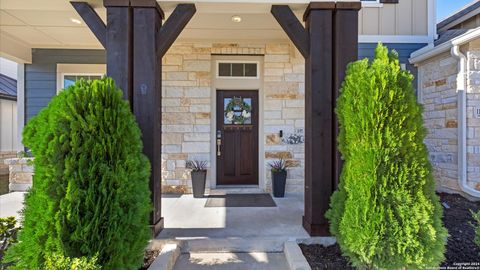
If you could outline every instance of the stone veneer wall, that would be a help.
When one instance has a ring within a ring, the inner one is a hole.
[[[34,172],[33,167],[30,163],[34,158],[10,158],[12,159],[7,159],[3,162],[9,167],[9,192],[20,191],[25,191],[30,188],[32,184],[32,180]]]
[[[475,117],[474,110],[476,109],[480,109],[480,40],[478,40],[468,44],[466,48],[467,64],[467,109],[467,168],[468,184],[472,187],[480,191],[480,118]]]
[[[437,182],[437,186],[439,190],[459,190],[457,174],[458,155],[457,120],[457,92],[456,90],[457,62],[449,53],[444,53],[422,64],[419,68],[419,74],[421,74],[421,89],[419,101],[424,105],[424,126],[427,128],[428,132],[425,142],[429,151],[430,160],[434,169],[434,176]]]
[[[212,54],[251,55],[264,55],[264,87],[259,94],[263,95],[264,119],[263,129],[265,146],[265,158],[266,163],[276,158],[285,158],[292,167],[289,172],[289,178],[287,182],[287,192],[303,192],[303,170],[304,148],[303,144],[295,145],[287,145],[283,144],[278,134],[279,130],[283,130],[286,135],[296,132],[303,133],[304,121],[304,60],[298,52],[289,44],[239,44],[183,43],[174,45],[163,59],[163,89],[162,114],[163,118],[162,157],[162,192],[191,193],[191,183],[189,174],[185,167],[185,159],[198,159],[210,161],[212,123],[211,118],[212,109],[211,99],[215,92],[212,83],[212,66],[211,62]],[[266,164],[266,187],[260,187],[271,191],[270,174]],[[209,187],[209,180],[212,174],[208,173],[207,178],[207,190]]]
[[[292,145],[283,143],[279,135],[279,130],[283,130],[285,136],[296,133],[304,135],[304,109],[305,69],[304,58],[289,44],[267,44],[264,62],[264,124],[265,142],[266,190],[271,191],[272,184],[270,171],[267,164],[275,159],[282,158],[286,160],[289,166],[286,192],[304,192],[304,143]]]
[[[419,94],[419,100],[424,106],[424,124],[429,132],[425,141],[430,154],[430,159],[434,169],[434,175],[437,182],[437,190],[462,193],[458,183],[458,108],[457,87],[458,61],[451,56],[449,52],[442,54],[420,64],[419,69],[421,84],[421,90]],[[480,42],[475,42],[462,47],[462,51],[467,57],[467,160],[467,183],[472,187],[480,191],[480,118],[474,117],[474,108],[480,108]]]
[[[9,169],[7,164],[5,164],[5,160],[7,159],[14,158],[17,156],[17,152],[15,151],[1,151],[0,154],[0,175],[8,175],[9,173]]]

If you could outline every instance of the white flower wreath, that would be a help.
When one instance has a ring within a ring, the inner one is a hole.
[[[252,115],[251,110],[251,106],[242,99],[243,98],[237,97],[233,97],[227,104],[225,111],[225,116],[228,121],[232,123],[239,124],[244,124],[246,120],[250,119]],[[240,115],[235,114],[236,111],[241,111]],[[240,110],[235,110],[236,106]]]

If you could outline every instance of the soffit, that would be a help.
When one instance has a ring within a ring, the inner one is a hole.
[[[72,19],[81,19],[67,0],[0,0],[0,31],[24,43],[33,48],[101,48],[100,44],[85,24],[72,23]],[[197,12],[179,37],[180,40],[227,40],[231,41],[256,40],[288,40],[288,38],[270,13],[272,3],[265,1],[256,1],[256,3],[238,3],[238,1],[231,1],[222,3],[209,1],[195,1]],[[104,21],[106,20],[106,12],[101,0],[88,1]],[[158,2],[168,17],[177,4],[185,2],[167,1]],[[299,18],[307,7],[303,1],[297,1],[297,4],[289,4]],[[242,23],[233,23],[231,18],[234,14],[242,17]]]

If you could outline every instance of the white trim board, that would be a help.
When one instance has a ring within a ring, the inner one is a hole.
[[[217,128],[216,123],[217,90],[254,90],[258,91],[259,112],[258,123],[258,167],[258,188],[264,191],[266,190],[265,156],[265,146],[264,129],[262,128],[264,125],[264,98],[263,81],[264,61],[263,56],[222,55],[213,55],[211,60],[212,70],[211,103],[211,122],[210,126],[211,132],[210,161],[210,179],[208,179],[210,189],[217,189],[217,183],[216,162],[217,158],[216,153],[216,132]],[[230,62],[237,61],[244,62],[251,61],[258,62],[258,78],[253,78],[247,79],[243,78],[234,78],[227,79],[222,77],[218,78],[216,77],[217,61],[223,61]],[[240,186],[231,186],[235,188]]]
[[[413,35],[359,35],[358,39],[359,43],[380,43],[378,42],[387,43],[408,43],[412,44],[416,43],[420,43],[425,44],[434,42],[434,38],[430,36],[426,35],[415,36]]]

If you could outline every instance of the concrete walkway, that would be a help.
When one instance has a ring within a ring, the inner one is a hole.
[[[285,270],[289,269],[287,262],[283,253],[270,253],[255,252],[251,253],[195,253],[183,254],[179,256],[173,270],[243,270]]]
[[[309,238],[309,236],[302,226],[302,220],[304,203],[302,194],[287,194],[285,198],[274,198],[277,207],[256,207],[242,208],[234,207],[230,208],[222,207],[204,207],[207,199],[203,198],[196,199],[191,195],[163,195],[162,200],[162,216],[165,218],[164,229],[160,234],[157,239],[214,238],[229,238],[233,237],[242,238]]]

